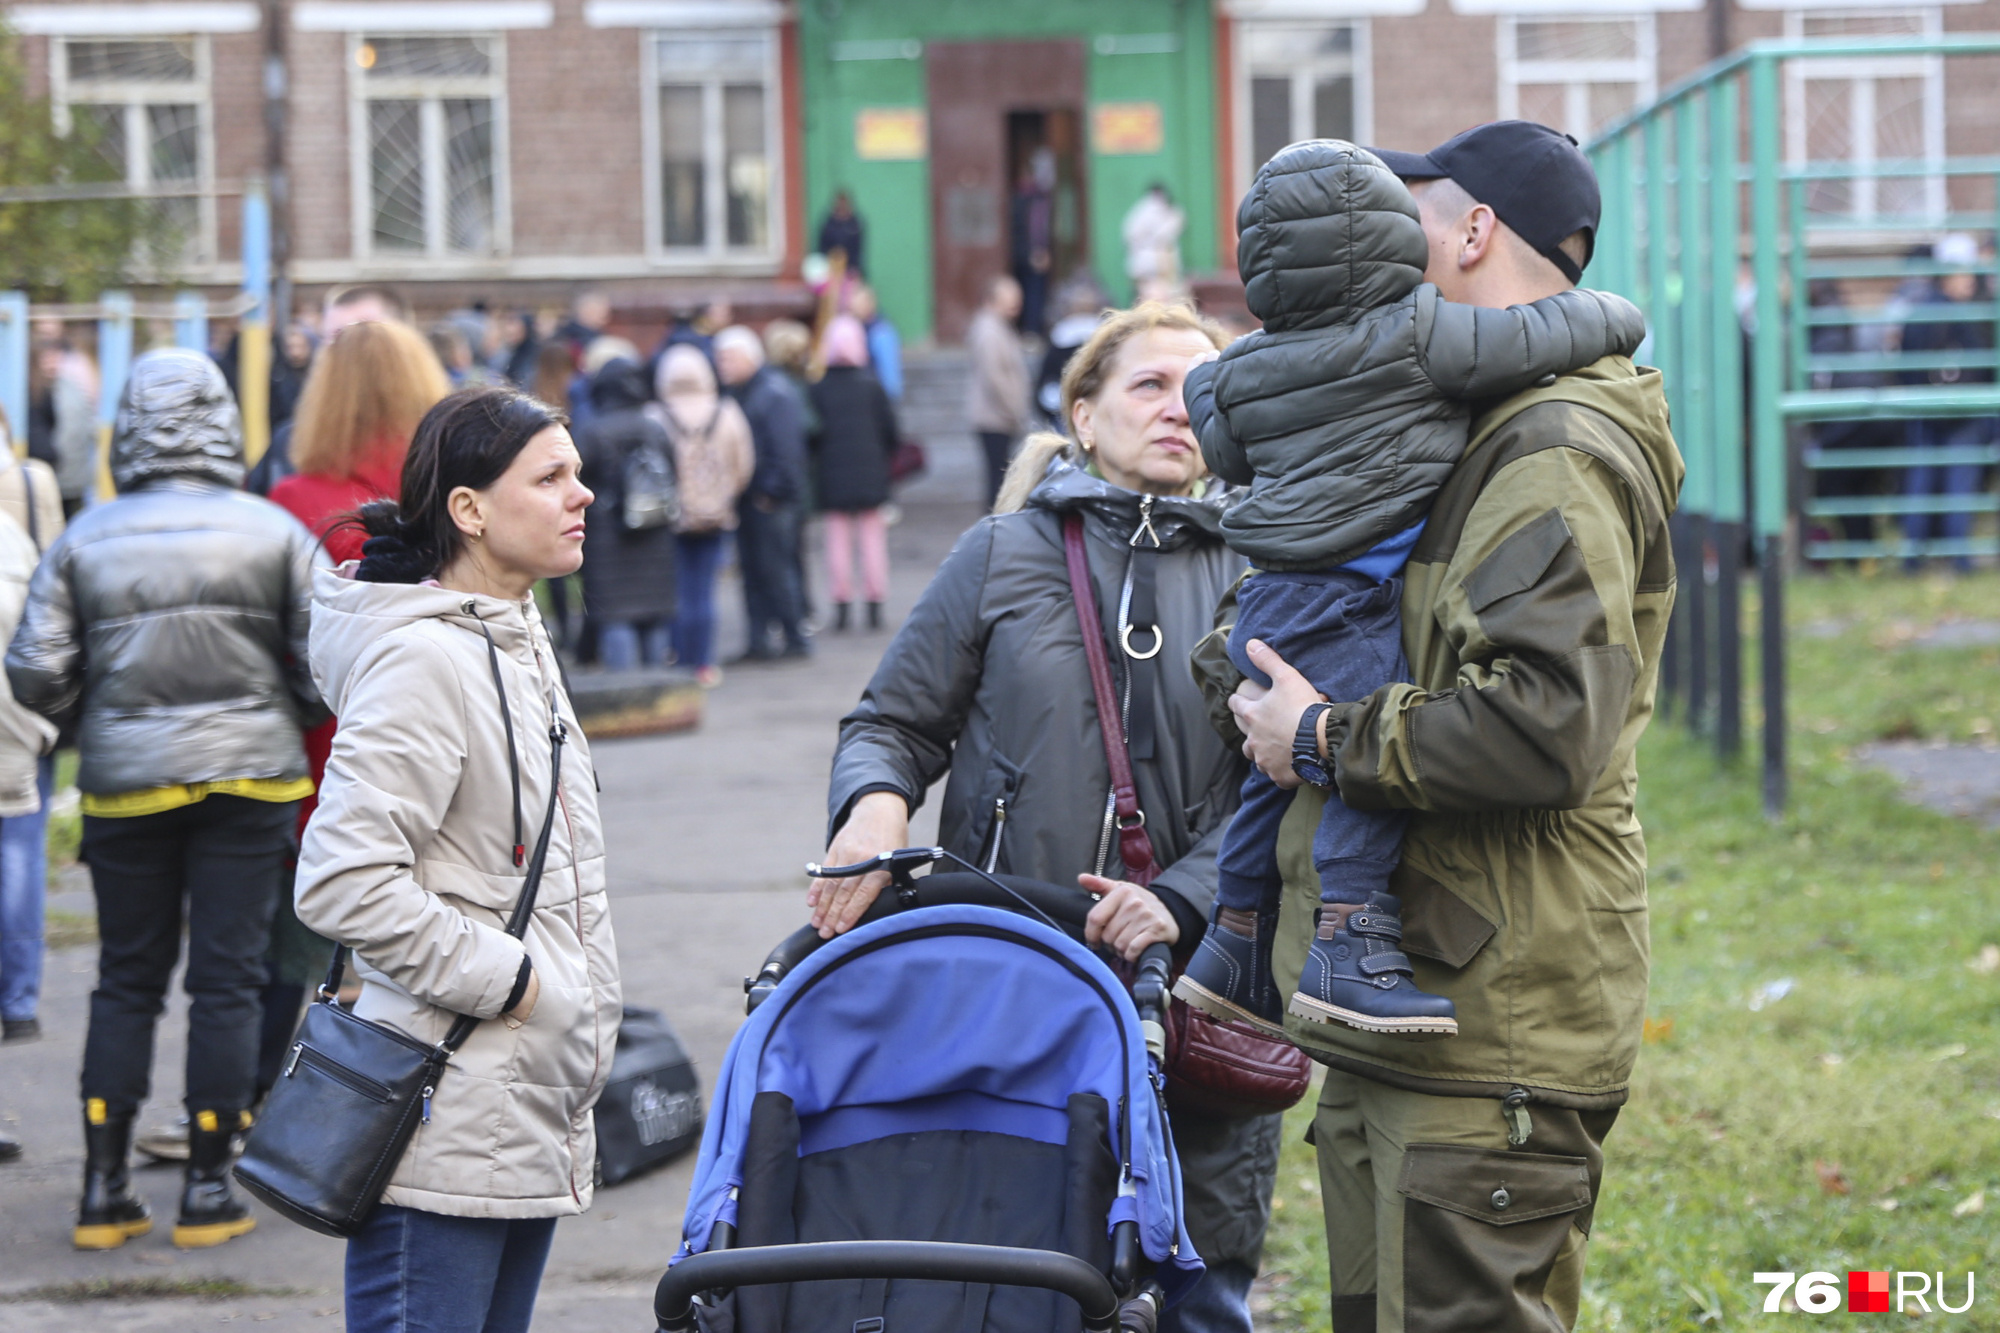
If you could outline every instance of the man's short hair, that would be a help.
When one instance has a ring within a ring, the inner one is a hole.
[[[1423,188],[1424,198],[1431,200],[1436,210],[1454,221],[1461,219],[1481,203],[1450,177],[1439,177],[1410,183]],[[1579,230],[1564,238],[1557,247],[1581,269],[1590,256],[1589,238],[1584,231]],[[1518,255],[1533,258],[1543,263],[1550,262],[1503,222],[1504,234]]]
[[[324,306],[328,309],[335,309],[373,300],[385,308],[399,322],[409,322],[409,306],[401,294],[393,288],[382,284],[362,283],[332,289],[327,295]]]

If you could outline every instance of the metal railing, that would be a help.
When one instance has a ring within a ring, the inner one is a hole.
[[[1927,242],[1950,232],[1990,232],[2000,215],[2000,158],[1935,156],[1866,162],[1787,160],[1781,78],[1790,63],[1840,62],[1840,77],[1893,58],[2000,56],[2000,34],[1923,39],[1877,38],[1755,43],[1686,79],[1587,144],[1603,184],[1603,218],[1589,282],[1631,297],[1647,314],[1652,336],[1645,356],[1661,368],[1687,474],[1674,527],[1680,591],[1661,672],[1662,707],[1712,735],[1722,756],[1734,756],[1743,741],[1741,561],[1752,552],[1758,569],[1764,804],[1775,815],[1786,803],[1784,577],[1793,559],[1966,557],[2000,555],[2000,507],[1990,487],[1962,482],[2000,459],[1996,443],[1914,443],[1916,447],[1831,448],[1805,438],[1817,422],[1924,422],[1999,415],[2000,297],[1993,290],[1943,308],[1896,288],[1968,271],[1996,277],[1990,249],[1971,264],[1930,259]],[[1865,212],[1815,208],[1815,190],[1836,196],[1856,182],[1919,181],[1918,208]],[[1881,330],[1918,325],[1979,324],[1994,331],[1984,346],[1908,351]],[[1955,470],[1946,495],[1908,485],[1898,494],[1873,494],[1823,479],[1925,468]],[[1880,298],[1852,305],[1812,302],[1835,284],[1846,290],[1881,288]],[[1990,180],[1993,207],[1978,211],[1953,205]],[[1929,516],[1968,516],[1933,537]],[[1839,538],[1816,530],[1822,520],[1842,526]],[[1883,524],[1901,524],[1901,536],[1882,535]]]

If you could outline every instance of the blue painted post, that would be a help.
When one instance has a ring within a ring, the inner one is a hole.
[[[18,454],[26,448],[31,340],[27,295],[18,291],[0,292],[0,410],[4,412],[12,438],[11,443]]]
[[[246,188],[243,203],[243,291],[249,306],[240,320],[238,342],[238,400],[243,422],[245,458],[253,467],[267,450],[270,436],[269,391],[272,346],[271,307],[271,238],[269,206],[264,183],[253,179]]]
[[[175,300],[174,329],[175,343],[177,347],[206,353],[209,349],[207,306],[205,298],[196,292],[184,291],[177,293]]]
[[[134,347],[133,300],[127,292],[106,292],[100,298],[100,315],[98,325],[98,355],[101,383],[98,423],[99,431],[98,464],[94,480],[94,500],[110,499],[116,493],[109,469],[109,449],[112,429],[121,395],[130,370]]]

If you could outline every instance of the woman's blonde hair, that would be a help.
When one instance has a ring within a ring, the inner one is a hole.
[[[1231,341],[1221,324],[1200,314],[1188,301],[1144,301],[1124,311],[1107,310],[1094,334],[1069,360],[1061,381],[1061,433],[1046,431],[1029,435],[1008,467],[993,511],[999,514],[1020,510],[1033,490],[1045,476],[1051,463],[1059,457],[1081,468],[1086,456],[1072,437],[1075,404],[1095,400],[1104,387],[1116,357],[1133,338],[1160,329],[1191,332],[1207,338],[1219,351]]]
[[[295,417],[291,457],[299,473],[350,476],[370,450],[386,443],[405,448],[424,414],[451,391],[448,379],[429,341],[411,327],[400,322],[372,321],[349,326],[319,351],[309,375]]]

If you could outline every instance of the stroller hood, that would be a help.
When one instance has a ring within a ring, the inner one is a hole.
[[[791,1097],[802,1127],[802,1154],[901,1133],[941,1129],[981,1130],[1062,1143],[1068,1097],[1095,1093],[1113,1110],[1110,1148],[1131,1170],[1106,1226],[1128,1217],[1138,1222],[1142,1249],[1171,1302],[1192,1285],[1204,1269],[1182,1222],[1180,1184],[1168,1126],[1158,1098],[1138,1016],[1121,982],[1093,954],[1052,928],[1010,912],[974,906],[920,908],[884,918],[832,941],[806,959],[737,1031],[721,1070],[675,1262],[705,1249],[716,1221],[736,1222],[732,1191],[740,1186],[753,1101],[763,1091]]]

